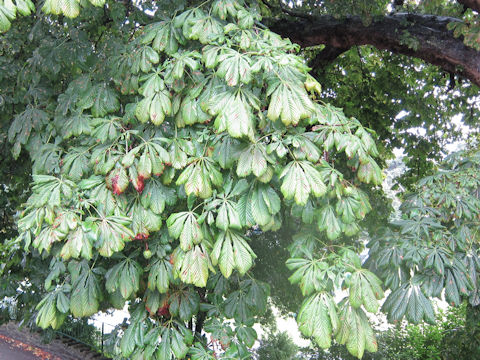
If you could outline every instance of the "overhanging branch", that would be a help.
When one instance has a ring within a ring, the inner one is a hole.
[[[270,26],[272,30],[304,47],[314,46],[322,44],[326,45],[330,48],[329,59],[334,52],[331,48],[339,49],[338,53],[355,45],[370,45],[397,53],[419,58],[427,62],[438,66],[450,73],[455,73],[468,79],[480,87],[480,52],[464,45],[461,38],[455,38],[452,32],[447,29],[447,24],[458,19],[427,15],[419,15],[398,13],[373,21],[369,26],[364,26],[360,17],[348,17],[340,21],[330,16],[317,16],[307,19],[291,18],[283,19]],[[408,40],[413,40],[416,46],[412,46]]]
[[[458,0],[456,1],[464,6],[464,7],[469,8],[477,12],[480,12],[480,0]]]

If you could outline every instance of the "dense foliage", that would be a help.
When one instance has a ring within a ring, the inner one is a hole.
[[[298,293],[287,307],[299,307],[297,319],[301,332],[323,348],[328,348],[334,339],[356,357],[377,350],[377,342],[366,313],[377,313],[385,288],[393,289],[383,307],[391,320],[434,321],[429,297],[438,297],[445,287],[448,301],[458,304],[465,295],[476,305],[478,259],[475,230],[478,226],[477,155],[449,159],[449,170],[422,181],[421,193],[405,203],[403,219],[394,228],[373,239],[367,269],[358,255],[364,248],[363,225],[375,230],[388,212],[361,223],[373,207],[386,206],[378,187],[384,179],[379,166],[388,156],[389,145],[377,149],[375,128],[385,140],[386,121],[359,121],[324,100],[343,93],[328,82],[325,90],[311,75],[298,46],[278,36],[260,22],[264,5],[236,0],[142,3],[65,0],[48,0],[37,11],[29,0],[0,2],[0,31],[10,30],[2,35],[0,69],[2,124],[11,124],[8,133],[14,159],[31,157],[33,184],[18,223],[19,237],[2,243],[2,258],[9,259],[0,269],[3,295],[16,296],[28,316],[31,302],[37,304],[35,318],[39,327],[59,328],[67,316],[88,317],[100,310],[129,304],[131,316],[120,343],[122,356],[140,359],[158,358],[227,359],[249,358],[257,335],[252,326],[266,312],[270,290],[268,273],[274,271],[268,257],[285,258],[291,284],[298,284],[303,301]],[[336,304],[333,294],[343,288],[348,296]],[[468,87],[460,102],[466,107],[472,90]],[[16,13],[24,16],[36,11],[36,16],[23,17],[11,25]],[[352,105],[346,111],[361,117]],[[261,240],[268,235],[270,251]],[[281,302],[278,290],[271,293]],[[257,261],[260,270],[250,270]]]
[[[467,307],[465,303],[458,307],[449,307],[445,310],[436,310],[436,324],[421,323],[416,325],[403,322],[379,331],[377,337],[380,349],[375,353],[365,353],[364,360],[383,360],[387,359],[404,360],[437,360],[441,359],[450,360],[455,359],[466,360],[478,357],[478,343],[472,340],[476,335],[469,330],[468,322]],[[281,360],[285,359],[338,360],[351,360],[355,359],[345,348],[336,344],[325,350],[321,349],[303,348],[293,343],[286,333],[273,333],[260,342],[260,347],[255,351],[258,359],[270,359]]]

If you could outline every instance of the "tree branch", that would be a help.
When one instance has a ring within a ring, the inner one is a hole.
[[[469,8],[475,11],[480,13],[480,0],[457,0],[458,3],[462,4],[465,8]]]
[[[480,87],[480,52],[464,45],[462,38],[455,38],[452,32],[446,29],[448,23],[461,20],[452,18],[427,15],[418,15],[402,13],[398,13],[375,20],[369,26],[364,26],[360,17],[348,17],[342,20],[336,19],[330,16],[313,16],[308,19],[290,18],[279,20],[270,26],[272,30],[304,47],[314,46],[322,44],[326,45],[330,48],[328,54],[321,55],[314,63],[322,64],[321,57],[326,55],[326,60],[331,60],[335,53],[339,54],[355,45],[372,45],[378,48],[418,58],[437,66],[448,72],[452,72],[468,79]],[[414,40],[414,47],[411,42],[405,40]],[[336,53],[331,47],[338,49]]]

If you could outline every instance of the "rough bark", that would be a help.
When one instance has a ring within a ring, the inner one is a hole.
[[[464,7],[469,8],[470,8],[475,11],[480,12],[480,0],[458,0],[456,1],[464,6]]]
[[[349,17],[345,19],[339,20],[329,16],[313,16],[307,19],[292,18],[284,19],[273,24],[271,29],[285,37],[289,38],[303,47],[313,46],[323,44],[328,46],[329,51],[322,56],[322,52],[314,63],[321,64],[324,56],[331,60],[332,54],[339,53],[356,45],[372,45],[378,48],[422,59],[427,62],[438,66],[450,73],[455,73],[468,79],[480,87],[480,52],[464,45],[462,38],[455,38],[452,32],[447,29],[447,24],[458,19],[435,16],[398,13],[375,20],[369,25],[365,27],[360,17]],[[405,40],[410,38],[416,41],[416,47],[409,46]],[[336,52],[331,49],[336,48]]]

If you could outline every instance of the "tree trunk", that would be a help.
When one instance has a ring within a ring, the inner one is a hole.
[[[480,52],[465,45],[463,39],[454,37],[452,32],[447,29],[448,23],[461,21],[454,18],[425,15],[398,13],[374,20],[371,24],[365,26],[360,17],[348,17],[340,21],[330,16],[311,16],[307,18],[297,18],[291,17],[277,21],[270,26],[272,30],[287,38],[303,47],[309,47],[323,44],[328,46],[329,52],[320,52],[313,64],[323,64],[325,56],[327,61],[332,58],[332,54],[338,54],[356,45],[372,45],[378,48],[409,56],[416,57],[437,66],[450,73],[455,73],[468,79],[480,87]]]

